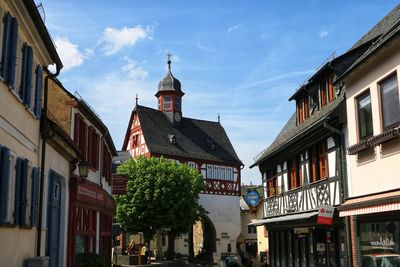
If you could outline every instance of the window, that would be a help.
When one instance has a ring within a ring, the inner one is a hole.
[[[278,186],[277,175],[274,167],[273,169],[269,170],[266,175],[267,177],[268,190],[267,191],[267,196],[270,197],[277,195],[279,193],[278,190]]]
[[[33,56],[33,52],[32,47],[28,45],[25,43],[23,46],[22,51],[22,55],[21,76],[21,84],[19,90],[19,94],[20,98],[26,106],[30,107],[31,106],[32,84],[32,72]]]
[[[42,90],[43,74],[43,70],[41,66],[39,64],[36,69],[36,73],[35,90],[35,97],[34,101],[33,110],[34,113],[37,118],[40,118],[41,114],[41,102]]]
[[[320,99],[321,107],[325,107],[323,106],[327,105],[327,89],[326,82],[325,80],[320,82]]]
[[[74,142],[77,144],[81,151],[83,159],[87,161],[87,125],[84,121],[83,117],[80,114],[76,113],[75,116],[74,135]]]
[[[208,179],[212,179],[214,178],[213,173],[213,165],[209,165],[208,163],[207,168],[207,177]]]
[[[90,126],[89,128],[88,135],[88,161],[89,165],[92,169],[96,170],[98,169],[99,153],[99,136],[96,131],[95,127]]]
[[[326,140],[318,144],[319,154],[319,169],[320,179],[324,179],[328,177],[328,168],[327,149],[327,144]]]
[[[163,100],[163,110],[170,110],[171,108],[171,100],[170,96],[165,96]]]
[[[298,121],[300,125],[303,121],[304,121],[309,118],[310,113],[309,104],[309,99],[308,95],[304,95],[298,99],[297,102],[297,107]]]
[[[379,83],[381,98],[382,117],[383,121],[383,128],[387,128],[396,124],[400,123],[400,109],[399,96],[397,76],[398,75],[394,74]]]
[[[28,180],[28,160],[21,158],[17,158],[16,164],[15,168],[16,168],[15,184],[14,211],[14,223],[18,225],[24,226],[28,226],[27,219],[27,207],[28,203],[27,194],[28,186],[27,188]]]
[[[10,151],[8,148],[0,146],[0,224],[4,224],[8,222],[9,196],[10,173]]]
[[[103,175],[108,183],[110,184],[112,180],[111,178],[112,176],[111,172],[112,158],[110,152],[104,142],[103,145]]]
[[[248,232],[249,234],[256,233],[256,226],[252,225],[248,225]]]
[[[372,135],[373,133],[372,115],[371,104],[371,99],[369,89],[368,91],[364,93],[356,98],[357,104],[358,125],[359,129],[359,139],[363,139]]]
[[[132,134],[131,141],[131,148],[134,148],[138,146],[138,137],[140,137],[136,134],[134,134],[133,136]]]
[[[16,61],[18,38],[18,24],[16,18],[11,16],[10,13],[6,13],[4,19],[3,40],[2,53],[1,68],[0,73],[6,84],[14,88],[15,76]]]
[[[180,99],[179,97],[175,97],[174,100],[174,109],[177,110],[181,110],[181,106]]]
[[[310,159],[311,157],[310,172],[310,184],[319,180],[318,164],[318,157],[317,150],[317,146],[313,146],[310,150],[310,155],[311,153]]]
[[[336,97],[336,92],[335,88],[332,83],[332,77],[333,79],[332,75],[327,74],[329,75],[327,76],[328,92],[328,96],[329,102],[332,102]]]
[[[293,189],[298,187],[299,185],[297,183],[298,180],[297,175],[297,162],[296,158],[293,158],[290,162],[290,168],[289,179],[290,177],[289,189]]]

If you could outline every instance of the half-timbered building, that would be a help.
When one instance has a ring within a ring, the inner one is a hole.
[[[347,254],[344,221],[334,213],[332,225],[317,224],[318,211],[321,206],[336,207],[342,203],[345,196],[344,188],[345,182],[345,154],[343,132],[345,124],[344,92],[340,86],[333,86],[333,80],[339,75],[366,50],[366,45],[362,45],[340,56],[328,59],[295,93],[290,99],[296,101],[296,110],[271,145],[262,152],[255,158],[255,162],[251,167],[258,166],[262,175],[262,180],[264,191],[264,219],[258,221],[255,225],[265,224],[268,230],[269,246],[269,257],[271,266],[347,266]]]
[[[204,177],[205,189],[200,196],[200,203],[209,213],[202,219],[208,226],[203,247],[207,252],[213,252],[214,261],[219,261],[222,253],[236,253],[236,239],[240,232],[240,215],[239,204],[241,171],[242,163],[238,157],[225,131],[220,122],[207,121],[198,119],[183,117],[182,100],[183,94],[180,81],[171,74],[171,61],[168,59],[168,68],[166,77],[160,81],[156,95],[158,102],[158,108],[154,109],[136,104],[130,119],[122,149],[129,152],[132,159],[139,156],[150,157],[164,157],[176,161],[180,164],[186,164],[198,170]],[[177,253],[188,254],[190,236],[177,239],[175,248]]]

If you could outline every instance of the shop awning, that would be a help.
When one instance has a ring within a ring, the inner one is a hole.
[[[338,207],[339,211],[339,216],[343,217],[355,215],[359,215],[377,213],[383,212],[396,211],[400,210],[400,190],[388,192],[378,194],[359,197],[353,198],[348,200],[340,206]]]
[[[247,225],[252,225],[257,226],[272,223],[288,221],[292,221],[299,220],[308,219],[314,216],[318,215],[318,211],[315,211],[311,212],[296,214],[289,214],[282,216],[270,218],[262,219],[252,223],[251,223]]]
[[[374,205],[366,207],[355,208],[348,210],[340,211],[338,216],[342,217],[354,215],[358,215],[376,213],[400,210],[400,202],[396,202],[398,203],[391,203]]]

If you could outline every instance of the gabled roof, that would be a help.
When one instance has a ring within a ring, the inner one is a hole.
[[[131,119],[128,126],[126,138],[124,143],[123,150],[127,149],[127,140],[135,111],[138,116],[145,141],[150,153],[168,156],[175,156],[195,159],[199,159],[243,165],[235,151],[224,129],[220,123],[189,118],[182,118],[181,128],[174,127],[163,112],[147,107],[138,105],[132,113]],[[174,136],[176,143],[172,143],[168,138]],[[209,145],[213,143],[214,149]]]
[[[389,13],[383,18],[370,30],[358,41],[353,45],[352,49],[361,45],[367,42],[375,39],[386,32],[400,17],[400,4],[399,4]]]
[[[334,101],[330,103],[321,110],[317,112],[308,119],[298,126],[297,127],[296,120],[296,113],[295,111],[281,131],[269,147],[268,147],[258,155],[255,159],[255,163],[250,166],[250,168],[259,165],[263,161],[275,154],[281,151],[288,145],[297,140],[301,137],[301,134],[305,133],[316,125],[321,123],[328,119],[329,117],[344,100],[343,91]]]

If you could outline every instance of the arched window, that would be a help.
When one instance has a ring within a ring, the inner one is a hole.
[[[175,97],[174,100],[174,109],[176,110],[180,110],[181,108],[180,99],[179,97]]]
[[[163,110],[170,110],[171,108],[171,100],[170,96],[165,96],[163,100]]]

